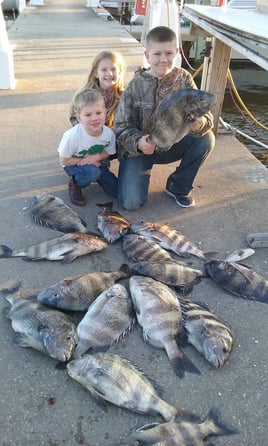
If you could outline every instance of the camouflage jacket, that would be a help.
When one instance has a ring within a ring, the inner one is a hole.
[[[197,88],[192,76],[189,72],[182,68],[174,67],[172,71],[164,77],[160,79],[151,75],[150,73],[144,70],[140,70],[130,82],[121,97],[115,114],[114,131],[116,135],[118,156],[119,159],[130,157],[140,156],[141,154],[137,147],[138,141],[142,135],[142,131],[155,108],[168,93],[178,90],[188,88]],[[213,126],[213,117],[210,112],[205,114],[206,122],[197,132],[191,132],[195,136],[202,136],[208,132]]]

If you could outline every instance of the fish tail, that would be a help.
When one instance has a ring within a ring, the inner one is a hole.
[[[225,422],[223,422],[221,418],[221,414],[218,408],[213,407],[209,412],[206,419],[202,424],[206,430],[205,425],[209,423],[211,424],[212,423],[213,432],[211,432],[211,434],[218,435],[229,435],[238,434],[239,432],[237,429],[229,425]]]
[[[6,297],[9,295],[11,295],[17,292],[21,289],[22,282],[20,281],[17,282],[12,285],[13,286],[7,287],[9,286],[1,288],[0,291],[1,296]]]
[[[0,245],[0,258],[7,258],[12,257],[13,250],[6,245]]]
[[[204,261],[205,260],[210,260],[215,258],[218,254],[218,252],[204,252],[202,257]]]
[[[171,365],[175,373],[179,378],[183,378],[185,374],[186,371],[194,374],[201,375],[201,373],[199,370],[190,360],[184,353],[183,351],[179,350],[179,354],[172,358],[171,359]]]
[[[134,273],[130,266],[127,264],[125,263],[121,265],[119,269],[119,272],[123,274],[125,277],[129,277]]]

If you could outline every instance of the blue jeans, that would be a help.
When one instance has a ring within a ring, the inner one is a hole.
[[[105,161],[99,168],[93,165],[73,166],[65,166],[64,169],[68,176],[73,178],[75,183],[80,187],[84,188],[88,186],[93,182],[97,182],[103,189],[106,194],[114,198],[117,198],[118,190],[118,180],[116,176],[109,170],[109,162]]]
[[[186,195],[190,193],[193,188],[193,183],[200,167],[214,147],[215,143],[214,132],[210,131],[202,137],[195,137],[191,135],[187,135],[180,141],[173,145],[171,149],[165,152],[139,156],[120,160],[119,165],[118,190],[118,196],[119,204],[124,208],[128,210],[133,210],[137,209],[145,203],[148,197],[148,193],[151,171],[154,164],[166,164],[181,160],[180,164],[167,180],[167,186],[173,192],[180,195]]]

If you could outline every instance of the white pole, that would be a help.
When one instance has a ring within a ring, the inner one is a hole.
[[[145,22],[146,26],[143,33],[143,42],[146,38],[146,36],[151,29],[158,26],[166,26],[170,28],[175,32],[177,39],[177,46],[179,49],[179,39],[180,17],[178,5],[176,0],[149,0],[149,3]],[[175,62],[175,66],[181,66],[181,57],[179,52]],[[148,63],[144,57],[144,66],[148,68]]]
[[[4,0],[0,0],[0,67],[1,65],[0,74],[0,89],[14,89],[16,85],[16,81],[14,77],[13,55],[11,47],[9,43],[6,27],[1,4]]]

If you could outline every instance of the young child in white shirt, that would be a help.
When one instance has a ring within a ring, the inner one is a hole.
[[[106,110],[103,97],[100,91],[93,89],[83,89],[77,93],[73,101],[73,105],[78,123],[78,124],[66,131],[63,135],[58,148],[60,163],[67,174],[71,178],[69,182],[69,192],[70,200],[73,204],[83,206],[85,202],[81,189],[89,186],[92,182],[96,182],[102,187],[106,194],[115,198],[117,197],[117,178],[109,169],[110,164],[108,158],[116,153],[115,133],[105,125],[106,114]]]

